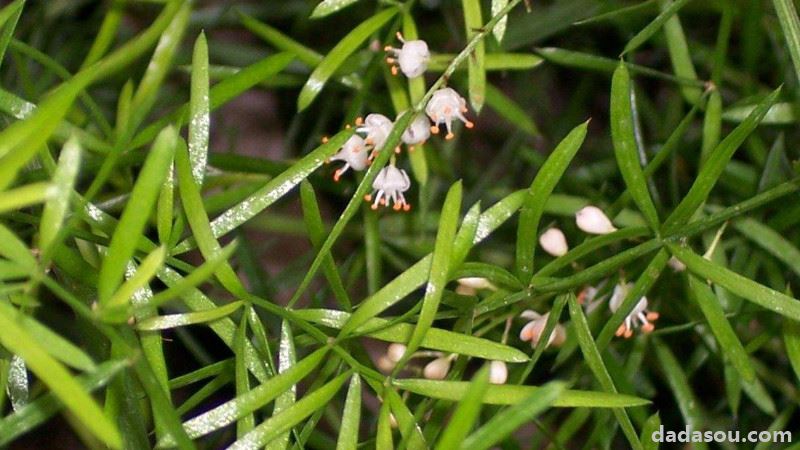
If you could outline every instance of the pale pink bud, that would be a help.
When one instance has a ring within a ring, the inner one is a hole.
[[[491,361],[489,371],[489,379],[490,383],[495,384],[505,384],[507,380],[508,374],[506,363],[502,361],[498,361],[494,360],[496,361]]]
[[[435,380],[440,380],[445,378],[449,372],[451,361],[450,357],[442,357],[435,359],[426,365],[423,370],[423,374],[425,378]]]
[[[398,343],[393,343],[388,346],[387,352],[387,356],[391,361],[398,362],[402,359],[407,349],[405,345]]]
[[[578,227],[585,232],[591,234],[607,234],[618,230],[616,229],[602,210],[594,206],[587,206],[576,212],[576,222]]]
[[[559,228],[550,228],[539,237],[539,242],[543,249],[549,254],[553,256],[558,257],[565,255],[569,249],[564,233]]]

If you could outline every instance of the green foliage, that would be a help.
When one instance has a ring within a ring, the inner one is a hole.
[[[800,154],[797,149],[800,88],[800,20],[793,0],[727,2],[558,0],[373,1],[369,0],[28,2],[16,0],[0,8],[0,445],[24,448],[333,448],[660,448],[650,437],[658,430],[782,430],[796,424],[800,364]],[[385,53],[420,38],[430,49],[424,75],[407,78],[400,55]],[[600,209],[614,227],[597,236],[575,220],[587,205]],[[428,108],[451,120],[445,133],[410,143],[407,129],[445,128],[428,120]],[[370,113],[383,113],[391,123],[368,135]]]

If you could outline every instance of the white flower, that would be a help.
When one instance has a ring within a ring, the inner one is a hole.
[[[381,151],[385,142],[393,127],[393,122],[388,118],[381,114],[373,113],[366,116],[362,123],[361,117],[356,120],[356,131],[360,133],[366,133],[365,140],[366,145],[371,146],[377,151]]]
[[[595,234],[607,234],[618,230],[616,229],[606,215],[598,208],[594,206],[587,206],[576,212],[576,223],[578,227],[586,233]]]
[[[374,201],[371,207],[374,211],[379,205],[388,206],[390,200],[393,205],[393,209],[397,211],[401,210],[405,211],[409,211],[411,207],[402,194],[410,188],[410,180],[407,174],[403,169],[399,169],[392,164],[383,168],[378,174],[372,184],[374,190],[372,194],[368,194],[364,197],[367,202]]]
[[[414,118],[408,127],[403,133],[401,138],[403,142],[409,146],[409,151],[413,151],[415,145],[424,144],[430,136],[430,126],[428,118],[425,115],[421,114]]]
[[[397,64],[406,77],[413,78],[420,76],[426,71],[430,58],[430,52],[427,43],[422,40],[416,40],[406,41],[399,31],[397,37],[403,45],[400,49],[387,46],[383,49],[391,55],[386,58],[387,62],[392,65],[392,74],[397,75]]]
[[[391,361],[398,362],[401,360],[407,349],[405,345],[398,343],[391,343],[388,348],[386,355]]]
[[[519,336],[522,341],[531,341],[532,347],[536,347],[545,328],[549,313],[542,315],[532,310],[525,310],[520,315],[520,317],[532,320],[522,328]],[[564,328],[561,324],[557,324],[550,336],[547,345],[548,346],[552,345],[559,346],[566,340],[566,332]]]
[[[491,361],[489,369],[489,379],[490,383],[495,384],[505,384],[507,380],[508,374],[508,369],[504,361]]]
[[[553,256],[559,257],[565,255],[569,249],[564,233],[559,228],[550,228],[540,236],[539,243],[546,252]]]
[[[333,178],[337,183],[341,176],[350,168],[356,171],[360,171],[365,169],[368,163],[368,154],[364,140],[359,136],[355,134],[348,139],[340,150],[335,155],[331,157],[331,161],[341,161],[345,162],[343,167],[336,170]]]
[[[647,310],[648,304],[647,298],[642,296],[634,308],[616,331],[616,336],[623,336],[629,339],[633,334],[633,329],[638,326],[641,326],[642,332],[649,333],[654,330],[655,326],[653,322],[659,318],[659,313]],[[619,283],[615,287],[609,302],[609,309],[614,313],[619,309],[633,285],[632,283]]]
[[[578,303],[582,305],[588,314],[592,313],[607,298],[607,294],[598,298],[599,288],[592,286],[587,286],[578,294],[577,299]],[[604,286],[605,281],[599,285]]]
[[[467,128],[471,128],[475,125],[462,114],[467,112],[466,101],[454,90],[450,88],[442,88],[434,92],[425,109],[426,113],[434,124],[431,128],[431,132],[436,135],[439,131],[438,123],[444,123],[447,131],[446,139],[452,139],[454,136],[451,130],[452,122],[454,118],[463,122]]]
[[[451,359],[449,356],[444,356],[433,360],[424,367],[423,374],[426,379],[440,380],[446,377],[450,369]]]

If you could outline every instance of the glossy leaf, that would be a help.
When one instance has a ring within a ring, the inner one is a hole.
[[[568,297],[568,303],[570,314],[574,324],[573,329],[577,336],[578,341],[587,364],[594,375],[595,378],[605,391],[616,395],[617,390],[593,339],[585,316],[581,307],[573,294]],[[614,409],[614,414],[632,448],[641,449],[642,445],[640,442],[627,413],[622,409]]]
[[[709,261],[686,248],[673,245],[669,245],[670,251],[686,265],[688,269],[702,279],[707,279],[748,300],[763,307],[793,320],[800,320],[800,301],[769,288]]]
[[[342,415],[342,423],[339,429],[339,436],[337,442],[336,450],[354,450],[358,447],[359,425],[362,419],[361,409],[362,397],[362,392],[361,378],[355,373],[351,378],[346,399],[344,405],[344,409]]]
[[[529,279],[533,273],[534,256],[539,233],[538,228],[547,200],[558,183],[586,137],[588,121],[573,129],[557,146],[540,169],[529,188],[520,212],[519,226],[517,232],[516,263],[517,272],[521,279],[525,280]]]
[[[350,374],[346,373],[335,378],[317,390],[308,394],[288,409],[268,419],[227,448],[231,450],[240,450],[258,448],[271,442],[294,425],[310,415],[320,405],[326,404],[339,390]]]
[[[671,215],[666,219],[662,228],[662,232],[669,232],[680,226],[688,220],[707,198],[716,183],[736,150],[759,124],[761,120],[780,94],[780,90],[776,90],[761,102],[757,108],[738,126],[716,146],[709,156],[707,161],[697,176],[691,188],[684,198],[673,211]]]
[[[9,305],[0,303],[0,343],[8,349],[23,358],[30,369],[64,404],[86,428],[90,432],[107,445],[113,448],[122,448],[122,442],[118,430],[104,414],[97,404],[61,364],[47,354],[46,350],[28,333],[15,320],[21,313]]]
[[[634,130],[635,128],[633,111],[634,93],[628,69],[621,63],[614,73],[612,80],[610,113],[611,117],[611,132],[615,156],[621,173],[631,197],[642,213],[651,229],[657,232],[659,225],[658,214],[649,191],[646,179],[643,172]]]
[[[512,362],[518,362],[527,361],[528,357],[522,352],[512,347],[488,340],[437,328],[430,328],[420,343],[421,347],[490,359]],[[371,337],[389,342],[406,343],[415,329],[413,325],[405,323],[392,324],[389,320],[374,318],[362,324],[353,334],[365,334]],[[305,309],[296,312],[297,316],[306,320],[334,328],[341,328],[347,324],[352,322],[350,314],[341,311]]]
[[[100,271],[98,288],[101,304],[106,303],[120,284],[124,273],[126,264],[131,258],[138,244],[137,239],[132,239],[131,236],[140,236],[144,229],[149,213],[153,209],[159,191],[170,167],[177,142],[177,131],[173,128],[166,128],[159,134],[139,175],[128,202],[113,235]]]
[[[189,110],[190,118],[188,136],[188,149],[192,175],[198,186],[202,186],[206,168],[209,140],[210,124],[208,46],[205,35],[202,31],[195,43],[192,61],[191,84],[191,94]]]
[[[161,330],[214,321],[228,316],[243,306],[241,301],[236,301],[221,307],[202,311],[178,314],[150,317],[138,323],[137,328],[141,330]]]
[[[590,391],[564,390],[552,404],[556,407],[618,408],[647,405],[650,401],[629,395]],[[470,389],[470,383],[459,381],[445,381],[421,379],[398,379],[393,382],[393,386],[427,397],[455,401],[460,401],[466,396]],[[523,386],[515,385],[489,385],[483,398],[483,403],[495,405],[514,405],[519,403],[535,394],[541,387],[527,385]]]
[[[458,182],[450,188],[446,197],[440,218],[436,240],[432,257],[430,272],[420,313],[416,326],[407,343],[407,347],[403,359],[398,363],[398,367],[402,367],[410,356],[423,342],[433,323],[440,304],[443,292],[448,280],[453,242],[452,236],[456,234],[460,210],[462,194],[462,184]]]
[[[538,389],[535,393],[496,415],[464,441],[462,448],[470,450],[483,450],[488,449],[499,443],[518,428],[549,408],[562,396],[565,390],[565,386],[563,382],[554,381],[547,384]]]

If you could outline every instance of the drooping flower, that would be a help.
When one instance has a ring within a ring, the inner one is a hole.
[[[463,122],[467,128],[473,128],[474,124],[465,117],[463,113],[467,112],[466,101],[456,91],[451,88],[441,88],[434,92],[425,109],[426,113],[434,124],[431,128],[432,134],[438,134],[439,130],[438,124],[444,123],[447,131],[445,139],[451,139],[455,136],[452,132],[452,123],[455,118]]]
[[[587,286],[580,291],[577,297],[578,303],[582,305],[586,312],[586,314],[590,314],[599,307],[608,295],[598,296],[600,289],[606,284],[606,279],[597,286]]]
[[[490,364],[489,371],[489,379],[490,383],[495,384],[505,384],[507,380],[508,376],[508,372],[506,363],[502,361],[493,360]]]
[[[335,155],[330,158],[331,161],[342,161],[345,163],[343,167],[336,170],[333,177],[334,181],[338,182],[341,176],[350,168],[356,171],[364,170],[368,164],[368,154],[364,140],[359,136],[354,134],[348,139],[340,150]]]
[[[520,317],[531,320],[522,329],[519,336],[522,341],[530,341],[533,348],[536,347],[544,331],[549,313],[542,315],[532,310],[525,310],[520,315]],[[557,324],[550,336],[546,346],[554,345],[559,347],[566,339],[566,332],[564,328],[561,324]]]
[[[381,114],[375,113],[370,113],[363,121],[360,117],[356,121],[357,126],[356,131],[359,133],[365,133],[365,144],[372,147],[375,151],[381,151],[385,142],[393,127],[393,122],[387,117]]]
[[[586,233],[595,234],[607,234],[618,230],[616,229],[603,211],[596,207],[591,205],[583,208],[576,213],[576,223],[578,227]]]
[[[375,200],[371,206],[373,210],[377,209],[379,205],[386,206],[391,202],[393,209],[397,211],[401,210],[405,211],[409,211],[411,206],[406,200],[403,194],[410,188],[410,180],[407,174],[403,169],[399,169],[395,166],[390,164],[382,169],[372,183],[373,193],[365,195],[365,201],[369,202]]]
[[[401,137],[402,141],[409,147],[409,151],[413,151],[415,145],[424,144],[430,136],[431,132],[428,118],[422,114],[418,114],[412,121]]]
[[[559,229],[554,227],[549,229],[540,236],[539,242],[543,249],[550,255],[558,257],[565,255],[569,249],[564,233]]]
[[[406,41],[399,31],[397,37],[403,45],[399,49],[391,46],[387,46],[383,49],[390,54],[385,60],[391,65],[392,74],[397,76],[398,66],[405,76],[409,78],[414,78],[422,75],[427,69],[430,58],[430,52],[427,43],[423,40],[414,40]]]
[[[615,336],[623,336],[627,339],[633,335],[634,328],[641,326],[643,333],[649,333],[653,331],[655,327],[654,323],[659,317],[659,313],[648,310],[648,301],[646,297],[642,296],[639,300],[636,305],[617,330]],[[609,308],[613,313],[618,310],[632,288],[634,284],[622,282],[616,285],[609,302]]]

